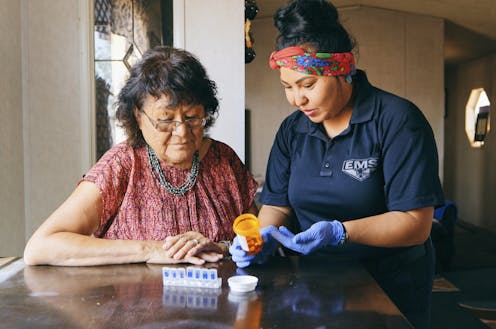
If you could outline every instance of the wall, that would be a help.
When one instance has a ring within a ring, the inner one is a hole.
[[[246,78],[245,82],[246,104],[246,108],[250,110],[251,120],[250,144],[251,152],[250,157],[251,171],[260,182],[264,179],[267,160],[274,137],[279,125],[285,117],[293,111],[286,99],[279,78],[278,72],[270,69],[268,63],[268,59],[274,48],[276,33],[272,19],[266,18],[255,18],[251,25],[251,30],[254,40],[253,46],[256,53],[255,59],[250,63],[246,65]]]
[[[24,192],[23,165],[23,131],[22,126],[23,114],[22,110],[21,73],[22,69],[21,54],[21,6],[19,1],[0,0],[0,38],[1,42],[0,53],[3,62],[2,69],[2,76],[0,80],[0,133],[0,246],[0,256],[18,255],[24,244],[24,206],[22,197]]]
[[[446,74],[447,99],[446,134],[446,152],[445,171],[446,183],[444,187],[447,198],[455,201],[459,208],[459,215],[462,220],[468,223],[496,231],[496,204],[493,199],[496,192],[496,172],[493,167],[496,162],[496,140],[495,133],[496,123],[495,119],[496,89],[496,54],[489,56],[460,65],[448,70]],[[472,88],[484,88],[492,105],[490,118],[492,130],[487,136],[485,145],[479,149],[470,147],[465,132],[465,107]]]
[[[443,116],[444,112],[443,19],[365,7],[354,7],[340,12],[342,21],[352,35],[357,39],[359,46],[358,67],[366,71],[371,82],[381,88],[412,100],[423,111],[434,130],[440,158],[440,176],[443,177],[444,129]],[[251,146],[252,172],[259,177],[263,177],[272,141],[279,124],[285,116],[293,111],[286,101],[279,80],[278,73],[269,69],[268,58],[273,49],[276,32],[271,18],[255,18],[252,24],[252,31],[255,41],[254,46],[257,56],[254,61],[246,66],[246,104],[252,114]]]
[[[201,0],[184,0],[185,4],[184,17],[184,48],[195,54],[206,68],[210,78],[217,83],[219,100],[219,116],[215,124],[209,131],[211,137],[225,142],[231,146],[242,160],[244,160],[244,123],[245,94],[243,88],[245,79],[244,62],[244,1],[240,0],[205,1]],[[174,6],[178,6],[180,2],[174,0]],[[174,29],[179,28],[175,23]]]
[[[83,165],[81,151],[83,144],[81,121],[81,115],[88,112],[89,108],[83,108],[82,99],[88,96],[81,94],[82,73],[81,68],[84,61],[81,57],[82,50],[80,18],[87,14],[80,12],[79,0],[51,0],[49,1],[23,1],[23,43],[22,47],[23,57],[23,108],[25,119],[23,123],[24,134],[25,187],[26,235],[29,236],[39,225],[72,191],[86,169]]]

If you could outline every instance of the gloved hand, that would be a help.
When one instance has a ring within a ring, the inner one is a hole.
[[[272,231],[271,233],[274,238],[287,248],[306,255],[318,249],[328,246],[336,246],[344,236],[345,232],[343,224],[340,222],[335,220],[333,221],[321,221],[314,224],[307,230],[295,235],[284,226],[279,227],[279,231]]]
[[[240,269],[248,266],[252,263],[256,263],[260,264],[266,261],[267,258],[273,253],[276,248],[276,242],[270,233],[279,230],[274,226],[268,226],[260,229],[260,233],[263,240],[263,244],[262,249],[258,254],[250,255],[242,249],[237,236],[235,237],[229,251],[232,256],[232,259]]]

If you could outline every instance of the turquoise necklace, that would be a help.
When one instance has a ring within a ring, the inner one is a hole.
[[[148,145],[146,145],[149,161],[150,169],[152,173],[161,185],[165,187],[169,193],[178,196],[184,196],[187,192],[191,190],[196,183],[199,170],[199,155],[198,151],[194,152],[193,159],[191,170],[187,179],[182,185],[178,187],[174,186],[166,180],[157,156],[153,149]]]

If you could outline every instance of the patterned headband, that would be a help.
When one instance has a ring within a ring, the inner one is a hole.
[[[288,47],[278,51],[274,51],[270,56],[269,64],[272,69],[277,69],[284,67],[303,73],[308,74],[322,76],[347,76],[347,79],[351,79],[351,75],[354,75],[356,71],[354,57],[351,52],[339,53],[310,53],[299,47]]]

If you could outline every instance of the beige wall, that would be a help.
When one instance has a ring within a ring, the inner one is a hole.
[[[25,118],[24,124],[25,136],[24,144],[26,189],[25,194],[26,224],[26,233],[28,237],[50,213],[69,195],[86,169],[82,165],[81,149],[83,143],[80,119],[81,113],[89,111],[82,107],[82,99],[80,83],[85,80],[81,78],[82,48],[79,22],[82,15],[79,10],[79,0],[52,0],[48,1],[23,1],[23,82],[23,95]]]
[[[357,40],[359,45],[358,67],[366,71],[371,82],[380,88],[387,90],[409,99],[418,105],[433,127],[440,157],[440,176],[442,177],[444,141],[443,123],[444,106],[443,23],[441,19],[386,10],[363,7],[359,7],[340,11],[343,23]],[[287,103],[278,79],[278,74],[268,68],[268,57],[273,49],[276,32],[271,18],[256,19],[252,22],[252,31],[255,41],[254,46],[257,56],[255,60],[246,66],[246,105],[251,111],[252,122],[251,139],[251,154],[252,172],[258,176],[264,176],[266,163],[275,132],[283,118],[294,110]]]
[[[24,205],[22,197],[24,193],[23,164],[23,133],[22,126],[23,114],[22,110],[21,65],[21,10],[20,1],[0,0],[0,57],[3,62],[0,84],[0,183],[0,257],[18,254],[24,244]]]
[[[445,171],[446,183],[444,187],[446,196],[457,203],[459,207],[460,218],[469,223],[496,231],[496,204],[495,200],[496,174],[495,166],[496,162],[496,140],[495,133],[496,123],[495,119],[496,89],[496,54],[491,55],[456,67],[447,71],[446,80],[448,99],[448,105],[446,121],[446,154]],[[465,107],[472,88],[484,88],[488,96],[492,106],[491,124],[492,130],[487,136],[485,145],[481,148],[471,148],[465,133]]]
[[[293,111],[286,99],[280,82],[278,72],[270,69],[268,63],[268,59],[274,48],[274,41],[276,36],[276,32],[271,19],[265,18],[260,19],[255,18],[251,26],[251,31],[255,41],[253,45],[256,55],[255,59],[250,63],[246,65],[245,94],[246,92],[246,108],[250,110],[251,120],[250,142],[251,152],[250,154],[251,172],[260,180],[264,179],[267,160],[274,137],[279,125],[285,117]]]
[[[243,85],[245,80],[244,55],[244,1],[238,0],[209,1],[201,0],[185,0],[184,28],[184,48],[195,54],[206,68],[210,78],[216,82],[218,90],[219,102],[219,116],[214,126],[210,129],[209,134],[212,138],[223,141],[231,146],[243,161],[245,157],[244,118],[245,97]],[[177,6],[179,2],[175,0],[173,6]]]

